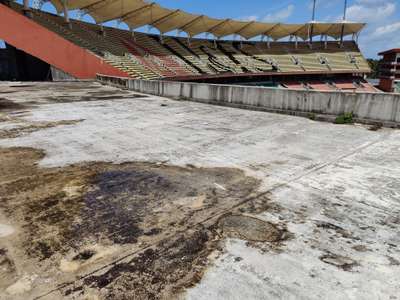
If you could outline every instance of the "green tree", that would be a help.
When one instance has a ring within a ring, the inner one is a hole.
[[[370,78],[371,78],[375,79],[379,77],[379,60],[373,59],[367,59],[369,65],[372,70],[372,73],[367,76]]]

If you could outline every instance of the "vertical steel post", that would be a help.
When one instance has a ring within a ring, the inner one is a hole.
[[[69,13],[68,9],[67,0],[63,0],[62,2],[63,6],[64,19],[66,24],[67,24],[70,29],[71,27],[70,19],[69,17]]]
[[[106,33],[104,29],[103,23],[101,23],[100,26],[100,33],[102,36],[106,36]]]
[[[346,20],[347,6],[347,0],[344,0],[344,6],[343,21],[341,33],[340,45],[341,47],[343,46],[344,36],[344,32],[345,24],[344,24]]]
[[[315,21],[316,7],[316,0],[313,0],[313,6],[312,17],[312,21]]]
[[[133,28],[130,28],[131,34],[132,37],[135,42],[136,42],[136,36],[134,31]]]
[[[312,19],[311,26],[309,30],[309,33],[310,45],[312,48],[313,36],[313,23],[315,22],[316,12],[316,0],[313,0],[313,4]]]

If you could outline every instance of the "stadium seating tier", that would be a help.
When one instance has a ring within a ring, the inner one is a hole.
[[[300,74],[311,73],[369,73],[370,69],[367,62],[360,52],[356,43],[352,41],[347,41],[340,47],[337,42],[314,42],[311,46],[306,42],[297,43],[291,42],[258,42],[218,41],[194,38],[190,39],[170,36],[160,36],[101,26],[72,19],[67,25],[62,17],[38,10],[32,9],[33,20],[71,42],[104,58],[106,62],[136,78],[150,79],[173,78],[178,78],[224,74],[241,75],[245,74],[282,73]],[[21,6],[13,3],[12,8],[21,13]]]

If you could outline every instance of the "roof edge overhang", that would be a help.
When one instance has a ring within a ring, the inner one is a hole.
[[[260,36],[268,36],[274,40],[277,40],[291,36],[295,37],[299,37],[304,40],[317,35],[323,35],[336,38],[353,34],[358,34],[364,27],[366,23],[356,23],[347,21],[333,22],[332,23],[315,21],[299,24],[271,23],[267,23],[255,21],[244,21],[234,20],[229,18],[223,19],[212,18],[205,15],[200,15],[188,13],[179,9],[169,9],[159,5],[154,2],[143,0],[49,0],[60,12],[64,6],[70,10],[80,9],[84,11],[95,19],[97,23],[102,23],[113,20],[120,20],[126,23],[129,27],[133,29],[148,25],[155,27],[163,34],[175,30],[183,31],[191,37],[204,33],[208,33],[212,34],[218,38],[221,38],[232,35],[238,35],[247,40]],[[314,30],[309,30],[309,28],[314,28]]]

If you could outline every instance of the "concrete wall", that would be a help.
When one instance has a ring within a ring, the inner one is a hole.
[[[53,81],[73,81],[77,80],[76,78],[59,69],[53,66],[50,66],[52,77]]]
[[[400,93],[400,78],[398,81],[397,79],[394,83],[394,92],[396,93]]]
[[[98,75],[98,79],[103,82],[128,88],[135,91],[161,96],[223,105],[298,115],[304,115],[317,114],[335,116],[348,112],[352,112],[358,121],[369,123],[381,122],[384,126],[400,127],[400,94],[370,93],[353,93],[306,91],[279,89],[260,87],[234,86],[164,81],[151,81],[111,77]]]

